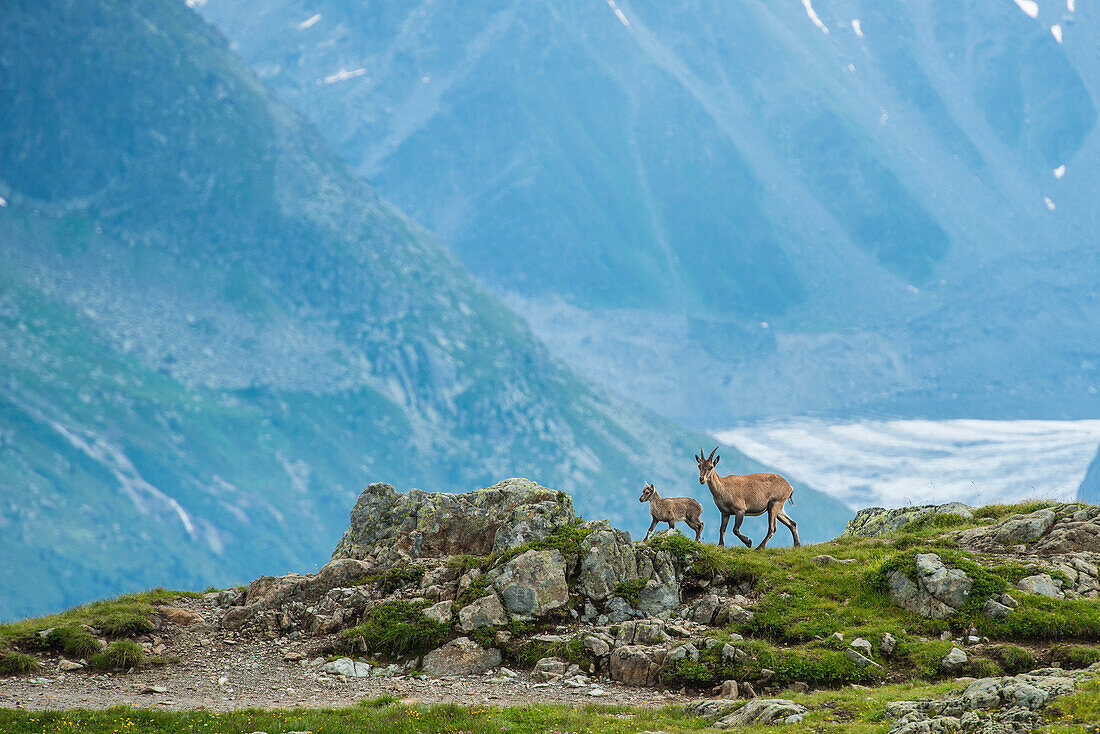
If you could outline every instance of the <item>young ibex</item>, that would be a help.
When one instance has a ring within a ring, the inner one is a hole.
[[[792,533],[794,546],[800,546],[796,522],[784,513],[783,506],[793,493],[793,487],[782,477],[773,473],[720,476],[714,470],[720,459],[716,454],[717,446],[708,458],[703,458],[703,449],[696,457],[700,470],[699,483],[707,485],[722,516],[719,545],[724,547],[724,534],[731,514],[735,517],[733,532],[748,548],[752,546],[751,539],[742,534],[739,529],[745,516],[756,516],[767,513],[769,518],[769,529],[766,536],[756,548],[763,548],[776,531],[777,520],[786,525]]]
[[[700,541],[704,523],[699,519],[703,508],[696,500],[687,497],[667,498],[661,498],[651,483],[646,483],[639,501],[643,503],[649,501],[652,520],[651,525],[643,541],[648,539],[650,535],[659,522],[666,522],[670,529],[674,528],[675,522],[683,520],[689,526],[696,531],[696,541]]]

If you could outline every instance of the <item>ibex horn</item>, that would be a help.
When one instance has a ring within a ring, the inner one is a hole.
[[[702,461],[702,459],[705,454],[705,450],[704,450],[701,445],[700,450],[698,457],[697,457],[699,461]]]
[[[711,453],[707,460],[709,462],[713,462],[713,459],[715,454],[719,449],[720,448],[716,446],[716,447]]]

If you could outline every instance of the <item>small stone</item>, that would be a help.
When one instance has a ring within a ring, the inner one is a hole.
[[[738,683],[734,680],[726,680],[721,684],[718,697],[722,699],[734,700],[738,698],[739,694],[739,690]]]
[[[992,619],[1000,620],[1005,618],[1011,613],[1012,609],[1006,605],[990,598],[983,607],[983,612]]]
[[[1043,573],[1024,578],[1017,582],[1017,588],[1026,592],[1050,598],[1060,599],[1064,598],[1065,594],[1060,588],[1057,582],[1048,574]]]
[[[305,659],[305,654],[299,651],[287,651],[283,656],[283,661],[293,662],[300,661]]]
[[[454,604],[453,601],[448,600],[439,602],[424,610],[423,614],[427,618],[440,623],[446,624],[450,623]]]
[[[891,633],[885,633],[880,643],[879,650],[881,654],[887,657],[891,656],[896,648],[897,640]]]
[[[850,643],[850,647],[856,650],[866,657],[870,658],[872,655],[872,646],[869,640],[861,638],[857,638]]]
[[[322,668],[323,671],[334,675],[343,675],[347,677],[367,677],[371,675],[372,671],[372,667],[369,663],[356,661],[345,657],[325,664]]]
[[[58,670],[61,672],[71,672],[83,669],[85,666],[81,663],[72,661],[65,659],[61,659],[58,664]]]
[[[168,689],[162,686],[151,685],[143,688],[139,693],[143,695],[162,694],[167,693]]]
[[[1000,603],[1010,608],[1011,609],[1015,609],[1018,605],[1018,601],[1014,599],[1008,592],[1001,594]]]
[[[968,662],[968,657],[964,651],[954,646],[949,652],[941,661],[940,667],[947,672],[951,672],[960,668]]]
[[[872,667],[881,668],[879,664],[861,654],[854,649],[850,648],[844,650],[844,656],[862,668]]]

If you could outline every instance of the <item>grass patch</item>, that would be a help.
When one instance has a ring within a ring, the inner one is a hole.
[[[89,658],[89,666],[101,670],[121,669],[126,670],[141,667],[145,662],[145,656],[142,647],[133,641],[126,639],[120,639],[111,643],[101,652],[97,653]]]
[[[1013,644],[1003,644],[992,648],[991,657],[998,662],[1006,673],[1015,674],[1029,671],[1037,667],[1038,663],[1033,653],[1027,649]]]
[[[908,522],[900,528],[899,533],[914,534],[932,531],[939,531],[974,524],[973,520],[956,513],[945,513],[939,514],[931,513]]]
[[[450,626],[424,617],[425,604],[402,601],[387,601],[373,608],[360,625],[346,630],[341,634],[348,641],[360,637],[365,641],[368,652],[390,659],[419,655],[439,646],[450,633]]]
[[[46,637],[45,642],[52,648],[59,649],[66,655],[76,658],[87,658],[101,651],[101,644],[92,634],[82,627],[74,626],[67,626],[53,629]]]
[[[0,675],[13,675],[40,670],[43,666],[34,655],[9,651],[0,654]]]
[[[1064,667],[1074,669],[1086,668],[1095,663],[1100,662],[1100,649],[1081,645],[1056,645],[1051,648],[1052,660],[1060,661]]]
[[[361,707],[376,709],[386,707],[394,704],[399,703],[400,699],[394,695],[388,694],[384,694],[379,696],[359,701],[357,705]]]
[[[1046,708],[1043,713],[1049,724],[1043,731],[1052,734],[1100,734],[1100,680],[1082,684],[1074,694],[1059,698]]]
[[[85,623],[110,637],[123,637],[146,633],[153,630],[154,626],[150,618],[155,612],[158,605],[170,604],[184,597],[202,597],[197,593],[156,589],[150,591],[127,595],[74,608],[57,614],[0,625],[0,645],[19,645],[38,649],[44,644],[36,633],[52,628],[78,626]]]
[[[1051,500],[1033,500],[1027,502],[1012,504],[1000,504],[986,505],[974,510],[973,515],[974,519],[985,519],[1000,520],[1016,514],[1029,514],[1041,509],[1058,507],[1061,503]]]
[[[490,593],[490,586],[487,578],[483,575],[472,581],[467,588],[460,593],[456,598],[454,608],[456,614],[462,608],[485,596]]]

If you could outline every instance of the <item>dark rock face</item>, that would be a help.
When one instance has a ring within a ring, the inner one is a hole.
[[[526,479],[508,479],[482,490],[463,494],[429,493],[414,489],[400,495],[392,485],[375,483],[364,489],[351,513],[350,526],[332,554],[333,559],[344,558],[369,559],[384,563],[417,558],[428,558],[456,554],[483,555],[507,550],[522,544],[543,539],[574,520],[572,501],[567,494],[546,488]]]

